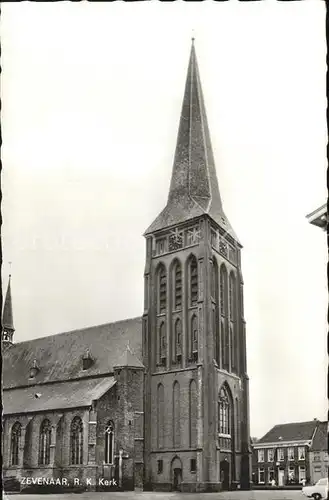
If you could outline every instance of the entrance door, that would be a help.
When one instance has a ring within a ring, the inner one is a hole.
[[[175,491],[180,491],[181,489],[182,475],[182,464],[180,458],[176,456],[173,460],[171,464],[171,473],[172,489]]]
[[[278,486],[283,486],[284,484],[284,469],[279,469],[278,474]]]
[[[176,491],[180,491],[181,489],[182,470],[180,468],[177,468],[173,469],[173,490]]]
[[[222,460],[220,463],[220,473],[221,489],[226,491],[229,490],[230,486],[229,467],[229,462],[226,460]]]

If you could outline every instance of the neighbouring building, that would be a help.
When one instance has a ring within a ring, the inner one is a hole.
[[[116,478],[125,489],[137,487],[152,490],[213,491],[238,487],[250,488],[251,456],[249,425],[249,383],[246,358],[246,336],[243,306],[243,280],[241,270],[241,244],[224,212],[216,172],[195,50],[192,42],[176,149],[167,205],[146,231],[146,258],[144,274],[144,310],[141,318],[135,318],[22,342],[15,343],[10,287],[9,283],[3,316],[3,394],[4,418],[3,477],[35,477],[80,478],[82,484],[92,477],[92,488],[96,488],[100,478]]]
[[[323,440],[323,426],[328,424],[315,419],[311,421],[276,425],[267,433],[253,445],[253,474],[254,482],[260,485],[269,483],[274,479],[278,486],[301,484],[304,480],[308,483],[312,481],[312,477],[314,466],[314,453],[313,449],[314,445],[320,450],[324,445]],[[322,457],[324,461],[324,450]]]
[[[316,483],[320,479],[328,476],[328,467],[329,463],[328,456],[328,422],[320,422],[316,430],[310,450],[309,456],[310,464],[310,478],[312,483]]]
[[[328,218],[327,208],[327,204],[324,204],[319,208],[315,210],[311,213],[306,216],[310,224],[319,227],[324,230],[328,229],[327,228]]]

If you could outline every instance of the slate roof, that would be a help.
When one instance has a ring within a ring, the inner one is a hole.
[[[3,388],[10,388],[29,385],[29,374],[35,359],[39,370],[35,378],[35,384],[41,384],[47,382],[89,377],[97,375],[105,375],[113,372],[113,367],[124,352],[128,343],[134,355],[140,360],[142,359],[142,318],[133,318],[125,320],[59,334],[31,340],[11,345],[2,353],[3,359]],[[82,370],[82,358],[88,350],[95,363],[87,370]]]
[[[145,234],[151,233],[191,219],[201,215],[208,214],[238,243],[238,239],[224,212],[220,195],[214,159],[204,101],[194,44],[192,44],[181,114],[168,201],[165,208],[146,231]]]
[[[107,392],[116,382],[113,376],[111,377],[97,378],[91,379],[91,378],[74,381],[54,383],[15,389],[8,389],[3,391],[3,406],[5,415],[12,414],[18,414],[42,411],[57,410],[89,406],[92,404],[92,400],[97,400]]]
[[[285,441],[303,440],[307,441],[312,439],[313,434],[318,424],[318,420],[311,420],[313,421],[291,423],[278,425],[275,426],[257,442],[257,445],[261,443],[267,443]],[[281,437],[283,439],[278,439]]]
[[[144,366],[142,362],[137,358],[131,350],[130,348],[130,344],[128,344],[124,352],[117,362],[116,362],[114,366],[117,367],[127,367],[144,368]]]
[[[311,451],[328,451],[328,422],[319,422],[319,424],[314,436],[313,441],[311,448]]]

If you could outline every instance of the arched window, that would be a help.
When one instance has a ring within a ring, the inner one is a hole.
[[[79,465],[83,463],[83,425],[82,421],[80,417],[74,417],[71,426],[71,465]]]
[[[175,323],[175,360],[179,363],[180,359],[182,351],[182,324],[180,319],[177,319]]]
[[[235,277],[233,273],[230,273],[229,282],[229,299],[230,319],[235,322],[236,310],[236,301],[235,297],[236,291],[235,281]]]
[[[164,404],[164,388],[162,384],[160,383],[157,388],[157,432],[158,448],[163,448],[164,444],[164,415],[165,411]]]
[[[190,305],[193,306],[197,305],[198,297],[198,267],[196,258],[194,256],[190,259],[189,266],[189,270],[190,292]]]
[[[182,307],[182,272],[181,265],[178,261],[176,263],[173,270],[174,274],[174,309],[179,311]]]
[[[166,331],[165,324],[163,321],[160,325],[159,330],[159,348],[160,364],[161,364],[165,365],[166,361],[167,344],[166,339]]]
[[[232,441],[232,408],[231,399],[226,388],[222,387],[219,394],[218,403],[218,431],[220,439],[220,445],[221,449],[231,449]]]
[[[221,347],[222,357],[222,367],[227,370],[229,370],[230,356],[230,344],[229,340],[230,334],[229,335],[228,314],[228,277],[226,268],[223,263],[220,270],[220,309],[222,318],[221,325],[222,332],[221,333],[222,343]]]
[[[218,269],[217,262],[215,258],[214,257],[211,261],[211,274],[210,272],[211,280],[211,297],[214,302],[217,303],[218,289]]]
[[[193,315],[191,319],[191,330],[190,334],[191,344],[191,351],[192,359],[196,361],[197,361],[198,357],[198,323],[197,316]]]
[[[166,270],[163,264],[161,264],[158,269],[158,274],[157,272],[158,280],[158,313],[160,314],[165,313],[167,304],[167,277]]]
[[[49,420],[45,419],[42,423],[40,429],[39,453],[39,465],[50,465],[50,457],[51,435],[51,425]]]
[[[190,447],[194,449],[197,445],[197,388],[195,380],[192,379],[190,383],[189,390],[189,429]]]
[[[173,430],[173,447],[176,448],[180,446],[180,388],[179,384],[176,380],[173,385],[173,414],[172,412],[173,424],[172,428]]]
[[[11,435],[11,465],[16,466],[20,465],[19,464],[19,451],[21,435],[21,425],[19,422],[15,422],[12,428]]]
[[[105,463],[108,464],[113,464],[114,462],[114,425],[112,421],[109,421],[106,427],[105,432]]]

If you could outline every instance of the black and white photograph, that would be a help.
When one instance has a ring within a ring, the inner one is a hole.
[[[327,308],[327,239],[326,4],[320,1],[286,2],[267,0],[259,2],[178,2],[10,2],[2,4],[1,68],[2,252],[2,469],[4,498],[14,500],[58,499],[138,500],[169,499],[277,500],[328,499]]]

